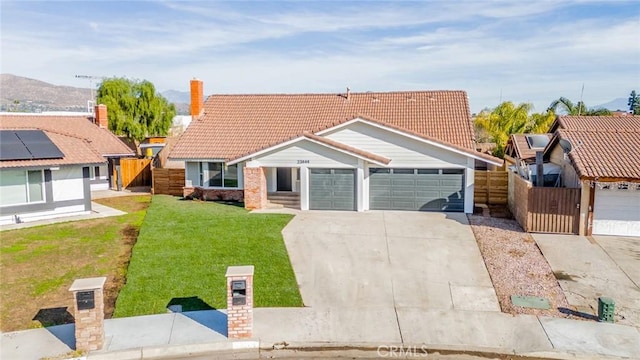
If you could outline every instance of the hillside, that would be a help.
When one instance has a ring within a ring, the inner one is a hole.
[[[41,81],[24,77],[17,76],[10,74],[0,74],[0,107],[2,111],[25,111],[30,112],[53,111],[87,111],[87,102],[91,97],[89,88],[79,88],[67,86],[58,86]]]
[[[36,112],[51,111],[76,111],[83,112],[87,111],[88,102],[91,98],[90,89],[55,85],[38,80],[9,74],[0,74],[0,111]],[[180,100],[184,99],[184,93],[176,91],[167,91],[165,96],[170,102],[174,102],[179,114],[188,114],[188,102],[183,104]]]

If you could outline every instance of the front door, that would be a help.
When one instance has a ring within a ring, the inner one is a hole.
[[[277,191],[292,191],[292,177],[291,168],[277,168]]]

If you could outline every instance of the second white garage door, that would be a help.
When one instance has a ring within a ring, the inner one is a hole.
[[[640,236],[640,190],[632,189],[627,190],[609,189],[600,189],[596,188],[594,201],[593,224],[592,233],[599,235]]]

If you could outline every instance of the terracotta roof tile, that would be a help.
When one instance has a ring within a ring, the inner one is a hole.
[[[391,125],[409,132],[422,135],[475,152],[473,143],[474,133],[466,93],[462,91],[415,91],[413,92],[351,93],[348,100],[345,95],[331,94],[213,95],[208,97],[204,109],[204,114],[192,122],[169,155],[174,159],[219,159],[232,160],[299,136],[306,132],[314,133],[348,121],[359,116],[376,119],[382,123]]]
[[[614,117],[588,117],[587,121],[578,124],[565,121],[564,126],[572,127],[572,129],[559,129],[556,133],[558,139],[568,140],[572,145],[572,149],[569,153],[569,157],[580,177],[592,179],[615,179],[633,181],[640,181],[640,117],[632,117],[628,116]]]
[[[115,155],[126,156],[134,156],[135,152],[128,147],[112,133],[106,129],[93,124],[88,116],[76,115],[69,116],[61,115],[19,114],[0,114],[0,129],[37,129],[44,130],[81,138],[89,142],[103,156]]]
[[[64,155],[64,158],[52,159],[16,160],[0,161],[0,168],[32,167],[55,166],[72,165],[95,164],[104,163],[107,161],[90,144],[88,141],[80,138],[58,133],[48,131],[44,130],[45,133]]]
[[[533,149],[530,147],[526,137],[529,134],[511,134],[510,137],[509,142],[507,146],[511,145],[515,151],[516,156],[523,160],[531,159],[535,159],[536,151],[541,151],[545,149]],[[533,134],[536,135],[547,135],[550,139],[554,134]]]
[[[557,128],[559,129],[592,131],[597,130],[607,131],[628,130],[632,130],[637,129],[640,124],[640,116],[626,115],[628,116],[559,116],[557,120]]]

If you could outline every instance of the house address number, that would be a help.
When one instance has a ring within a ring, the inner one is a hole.
[[[310,162],[310,160],[297,160],[297,164],[309,164]]]

